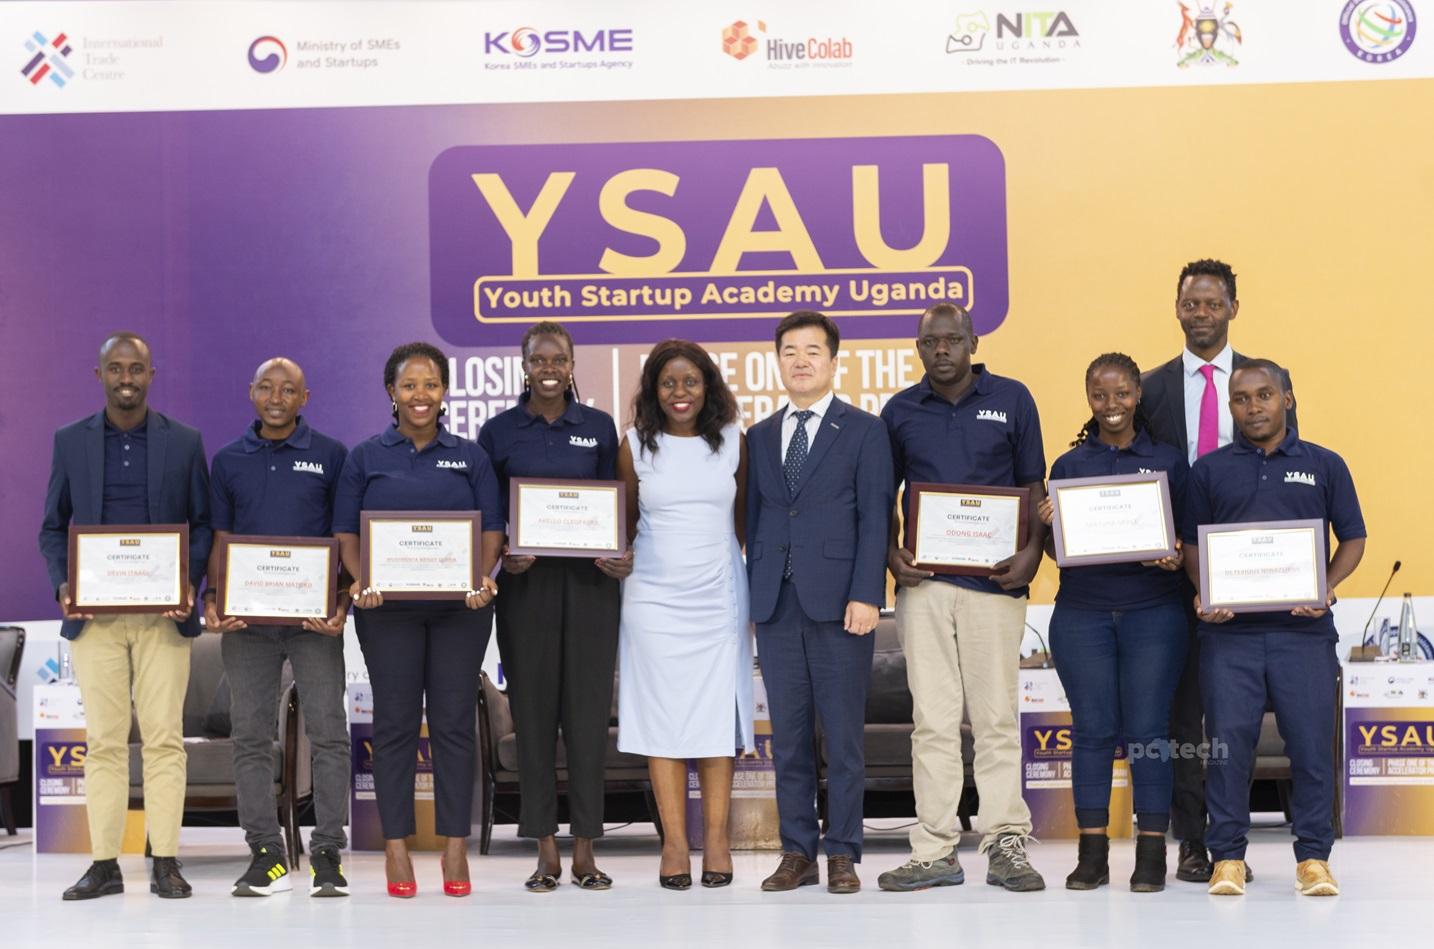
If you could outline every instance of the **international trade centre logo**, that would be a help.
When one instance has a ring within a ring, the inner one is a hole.
[[[287,64],[287,48],[279,38],[272,36],[261,36],[250,44],[247,55],[249,66],[255,71],[262,74],[272,73],[281,70]]]
[[[75,73],[67,61],[72,51],[67,35],[61,32],[51,40],[37,30],[24,42],[24,48],[30,56],[20,72],[32,85],[37,85],[47,77],[57,88],[64,88],[67,83],[75,78]]]
[[[1227,52],[1232,44],[1242,44],[1243,38],[1240,28],[1231,17],[1233,4],[1226,1],[1217,13],[1217,4],[1198,2],[1193,7],[1180,1],[1181,23],[1174,46],[1182,54],[1176,65],[1183,69],[1193,66],[1207,66],[1222,64],[1232,68],[1240,63]]]
[[[1412,3],[1407,0],[1348,0],[1340,14],[1340,32],[1342,41],[1349,52],[1363,62],[1374,64],[1386,63],[1402,57],[1414,41],[1417,25],[1416,14]]]

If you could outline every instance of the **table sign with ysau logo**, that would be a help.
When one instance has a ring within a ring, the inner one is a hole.
[[[72,603],[77,612],[93,614],[162,613],[188,606],[189,529],[187,523],[136,525],[70,525],[68,535],[68,582]]]
[[[1249,522],[1198,526],[1201,609],[1206,612],[1224,608],[1239,613],[1289,611],[1298,607],[1325,608],[1327,595],[1325,521],[1317,519]]]
[[[351,848],[356,851],[384,851],[385,843],[377,802],[373,768],[373,690],[368,680],[347,684],[347,713],[350,725],[352,768],[351,773],[350,834]],[[421,723],[414,784],[414,812],[416,833],[407,839],[410,850],[435,852],[443,849],[443,840],[435,834],[435,815],[433,762],[425,715]]]
[[[1049,489],[1053,502],[1052,531],[1057,564],[1066,567],[1153,561],[1174,555],[1176,535],[1167,476],[1164,470],[1134,474],[1050,480]]]
[[[621,557],[626,549],[626,490],[621,481],[573,480],[516,477],[509,480],[509,552],[513,554],[568,557]]]
[[[276,625],[301,625],[307,618],[324,620],[333,615],[336,607],[338,564],[338,541],[334,538],[226,535],[218,543],[214,555],[217,559],[217,606],[220,617],[236,617],[253,624]]]
[[[1348,835],[1434,835],[1434,663],[1352,662],[1345,665],[1343,687],[1344,745],[1343,832]]]
[[[1021,669],[1019,673],[1019,719],[1021,735],[1022,794],[1031,813],[1032,835],[1038,838],[1075,838],[1079,834],[1072,791],[1072,720],[1064,690],[1054,669]],[[1108,834],[1113,837],[1130,837],[1133,833],[1133,801],[1127,750],[1118,745],[1113,765]]]
[[[481,581],[480,511],[364,511],[361,515],[361,589],[378,589],[386,600],[420,599],[425,600],[464,599],[469,592],[479,590]]]
[[[910,525],[906,532],[906,548],[913,553],[916,567],[944,574],[990,576],[996,564],[1015,555],[1027,542],[1030,492],[1028,488],[922,483],[911,483],[907,489],[910,494]]]

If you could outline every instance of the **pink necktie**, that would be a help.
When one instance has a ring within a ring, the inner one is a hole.
[[[1197,445],[1197,458],[1217,449],[1219,445],[1219,422],[1217,393],[1214,378],[1215,367],[1209,363],[1199,368],[1205,379],[1205,388],[1201,399]]]

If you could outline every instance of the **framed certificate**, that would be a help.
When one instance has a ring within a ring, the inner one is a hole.
[[[78,526],[71,524],[68,534],[68,583],[73,609],[77,612],[97,614],[136,613],[161,613],[187,607],[189,546],[188,524]]]
[[[1201,608],[1205,611],[1227,609],[1239,613],[1288,611],[1298,607],[1326,608],[1327,589],[1325,524],[1319,519],[1209,525],[1198,526]]]
[[[1150,561],[1174,555],[1176,536],[1167,474],[1159,471],[1138,474],[1052,480],[1049,485],[1054,511],[1052,528],[1057,565],[1064,567]]]
[[[217,610],[222,617],[236,617],[251,623],[270,625],[301,625],[306,618],[327,619],[335,612],[338,565],[338,541],[332,538],[229,535],[221,540],[215,552],[218,561]]]
[[[509,499],[509,552],[513,554],[578,557],[620,557],[626,549],[626,488],[621,481],[571,480],[514,477],[510,479]]]
[[[989,576],[994,565],[1018,552],[1027,543],[1030,492],[1028,488],[914,483],[907,488],[910,493],[910,522],[906,530],[906,548],[913,553],[916,566],[936,573]]]
[[[377,588],[386,601],[410,599],[464,599],[468,592],[480,589],[481,574],[480,516],[478,511],[366,511],[361,514],[360,588]]]

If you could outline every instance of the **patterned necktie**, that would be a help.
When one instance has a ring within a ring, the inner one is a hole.
[[[789,443],[783,466],[783,470],[789,493],[794,494],[803,465],[808,455],[809,446],[806,423],[815,413],[811,410],[802,410],[794,413],[796,426]],[[783,577],[787,579],[793,576],[791,546],[789,541],[784,562]]]
[[[1215,366],[1207,363],[1199,368],[1205,379],[1205,388],[1201,399],[1197,440],[1197,458],[1215,450],[1219,447],[1219,428],[1218,397],[1214,378]]]

